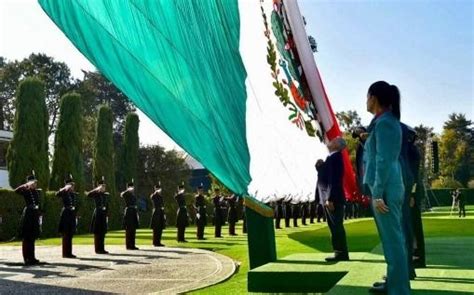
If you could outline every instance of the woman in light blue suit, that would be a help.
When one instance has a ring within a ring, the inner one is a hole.
[[[368,135],[364,150],[364,163],[365,171],[363,181],[370,189],[375,220],[382,243],[387,267],[387,278],[386,283],[375,284],[369,291],[373,293],[394,294],[400,295],[410,294],[410,285],[407,264],[407,255],[401,222],[404,197],[404,187],[401,168],[399,159],[401,150],[402,136],[400,124],[400,95],[397,87],[380,80],[370,86],[367,96],[367,110],[375,116],[367,129]]]

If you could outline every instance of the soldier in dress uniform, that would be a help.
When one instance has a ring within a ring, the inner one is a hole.
[[[308,217],[308,201],[303,201],[300,203],[301,209],[301,213],[302,223],[303,225],[307,225],[306,220]]]
[[[126,241],[126,250],[138,250],[135,244],[136,229],[137,229],[139,224],[137,206],[137,201],[136,197],[134,193],[134,184],[133,180],[127,184],[127,189],[121,193],[121,196],[125,202],[125,206],[123,222],[123,228],[125,229]]]
[[[198,241],[199,240],[205,240],[204,235],[204,231],[205,227],[207,224],[207,220],[206,205],[205,198],[203,192],[203,185],[202,183],[198,186],[197,190],[197,194],[195,196],[195,202],[194,206],[196,213],[197,236]]]
[[[275,227],[276,229],[280,229],[281,228],[280,224],[281,222],[281,218],[284,217],[283,214],[283,198],[279,198],[278,200],[277,198],[275,209]]]
[[[25,204],[20,221],[19,235],[22,239],[22,252],[25,265],[31,265],[40,264],[39,260],[35,258],[35,240],[39,237],[40,231],[40,213],[39,209],[40,201],[40,191],[37,187],[37,180],[33,170],[32,175],[28,176],[25,183],[16,188],[15,192],[23,196],[25,201]]]
[[[225,220],[222,209],[222,205],[224,197],[220,194],[220,189],[215,187],[214,191],[215,195],[213,198],[214,210],[214,216],[215,236],[216,238],[220,238],[222,237],[221,232],[222,225],[225,223],[224,218]]]
[[[186,206],[185,198],[184,191],[185,193],[184,183],[182,183],[182,184],[178,186],[178,190],[176,196],[175,194],[175,199],[177,203],[178,207],[176,225],[177,229],[177,241],[180,242],[187,242],[185,239],[185,228],[190,225],[189,224],[189,218]]]
[[[91,191],[87,193],[87,196],[93,199],[95,204],[95,208],[92,217],[90,228],[90,232],[94,234],[94,239],[95,253],[100,254],[106,254],[110,253],[106,251],[104,245],[105,236],[107,231],[107,219],[108,209],[107,211],[109,193],[106,190],[106,186],[104,176],[98,183],[97,181],[97,187]]]
[[[162,233],[166,226],[166,217],[164,207],[164,199],[162,195],[162,191],[161,182],[158,182],[158,185],[155,185],[153,194],[151,194],[150,198],[153,204],[153,211],[150,226],[153,230],[153,246],[160,247],[165,246],[161,242]]]
[[[72,254],[72,239],[74,234],[76,230],[77,223],[76,216],[77,194],[74,190],[75,188],[75,184],[70,173],[65,180],[65,186],[59,190],[56,194],[57,197],[60,198],[63,204],[63,207],[61,211],[60,220],[58,231],[62,234],[62,258],[76,258],[76,256]]]
[[[314,224],[314,220],[316,217],[317,208],[317,204],[315,199],[314,199],[310,201],[309,202],[309,211],[310,223],[313,224]]]
[[[227,201],[229,205],[228,212],[229,233],[229,235],[233,236],[237,235],[235,231],[235,225],[238,221],[237,206],[238,197],[234,194],[233,193],[230,197],[226,198]]]
[[[293,227],[298,227],[298,218],[300,214],[300,203],[299,205],[298,201],[294,201],[292,204],[293,223]]]
[[[292,216],[292,207],[291,203],[292,199],[290,198],[284,202],[284,210],[285,222],[285,226],[286,228],[290,227],[290,220]]]
[[[241,204],[242,208],[242,221],[243,219],[242,233],[245,234],[247,233],[247,225],[246,210],[243,198],[239,198],[239,203]]]

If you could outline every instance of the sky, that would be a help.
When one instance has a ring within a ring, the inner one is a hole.
[[[326,90],[335,111],[356,110],[367,125],[371,117],[365,106],[367,88],[375,81],[384,80],[399,87],[402,97],[402,121],[413,126],[421,124],[435,128],[435,132],[439,133],[449,114],[455,112],[464,113],[468,119],[474,120],[474,31],[473,26],[474,0],[442,0],[381,1],[299,0],[300,8],[306,19],[308,34],[316,38],[319,52],[314,55]],[[35,0],[0,0],[0,54],[9,60],[22,59],[33,53],[45,53],[67,64],[76,78],[82,78],[81,69],[94,71],[94,66],[90,64],[46,15]],[[180,148],[144,115],[140,114],[140,144],[160,144],[169,149]]]

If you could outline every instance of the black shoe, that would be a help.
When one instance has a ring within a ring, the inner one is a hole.
[[[325,258],[326,261],[329,262],[347,261],[349,261],[349,259],[348,255],[336,255],[334,256],[333,256]]]
[[[104,250],[102,251],[96,251],[96,254],[109,254],[109,252]]]
[[[413,262],[413,267],[416,268],[426,268],[426,264],[424,262],[423,263],[421,259],[414,259]]]
[[[31,266],[37,264],[32,260],[26,260],[25,262],[24,260],[24,265],[27,266]]]
[[[387,294],[387,289],[385,284],[381,285],[376,287],[375,286],[370,288],[369,291],[370,293],[377,294]]]
[[[373,285],[373,287],[376,287],[385,286],[386,282],[384,281],[382,282],[375,282]]]
[[[202,237],[198,237],[197,240],[206,240],[206,238]]]
[[[66,255],[62,257],[65,258],[72,258],[73,259],[78,257],[72,254],[69,255]]]

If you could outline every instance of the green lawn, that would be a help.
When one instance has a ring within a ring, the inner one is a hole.
[[[210,226],[205,229],[208,240],[202,241],[195,240],[196,231],[195,227],[188,228],[186,232],[188,243],[176,243],[176,231],[174,227],[167,228],[164,233],[163,244],[172,247],[187,247],[211,250],[232,258],[240,264],[238,272],[228,280],[220,284],[192,292],[192,294],[241,294],[246,292],[247,284],[248,258],[246,235],[241,234],[241,225],[237,227],[239,235],[234,237],[227,236],[227,227],[223,228],[224,239],[213,239],[213,228]],[[296,228],[276,230],[277,253],[279,258],[295,253],[331,252],[329,237],[329,232],[325,224],[315,224]],[[423,222],[426,237],[458,237],[473,236],[474,220],[474,206],[468,206],[468,213],[469,218],[463,219],[450,215],[450,207],[437,208],[432,212],[425,214]],[[345,225],[350,252],[370,252],[379,242],[374,222],[369,218],[346,221]],[[107,234],[106,244],[124,244],[124,231],[114,231]],[[137,232],[137,245],[151,245],[151,231],[147,229],[142,229]],[[74,238],[74,244],[93,244],[92,235],[82,235]],[[59,245],[62,241],[58,238],[37,241],[37,245]],[[19,245],[19,242],[14,242],[7,245]]]

